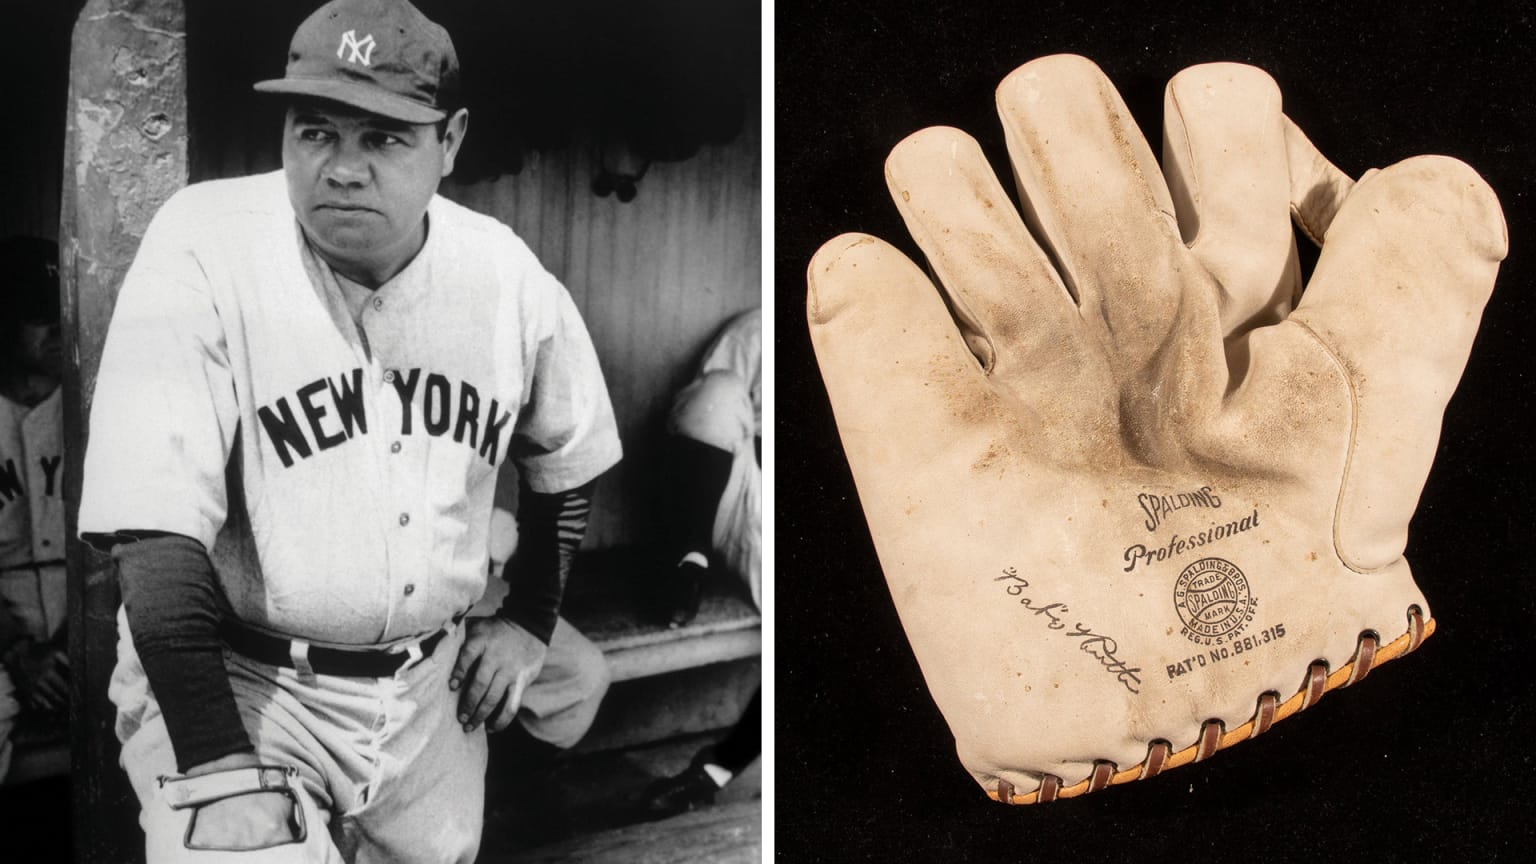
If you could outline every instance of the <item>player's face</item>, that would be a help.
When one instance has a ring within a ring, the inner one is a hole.
[[[23,320],[15,331],[16,338],[9,352],[0,352],[0,359],[7,353],[11,354],[21,370],[30,374],[43,375],[57,379],[62,375],[63,350],[59,324],[55,321],[39,320]]]
[[[425,235],[424,212],[441,179],[449,174],[468,119],[462,110],[449,121],[446,134],[440,137],[434,124],[409,124],[333,103],[316,101],[291,104],[286,117],[283,156],[290,197],[299,221],[324,257],[352,278],[387,279],[404,266],[419,249]]]

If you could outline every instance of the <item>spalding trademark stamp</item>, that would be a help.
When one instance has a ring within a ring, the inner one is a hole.
[[[1183,625],[1182,636],[1200,645],[1221,645],[1235,638],[1253,618],[1257,600],[1252,595],[1247,578],[1235,564],[1219,557],[1206,557],[1189,564],[1180,574],[1174,587],[1174,602]]]

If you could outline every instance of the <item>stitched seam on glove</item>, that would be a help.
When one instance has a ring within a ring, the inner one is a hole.
[[[1342,538],[1342,525],[1345,499],[1348,494],[1356,447],[1359,417],[1358,395],[1354,382],[1342,360],[1312,327],[1298,316],[1293,316],[1292,320],[1305,331],[1321,349],[1337,369],[1346,386],[1349,398],[1349,422],[1348,443],[1334,513],[1332,534],[1335,554],[1348,569],[1359,574],[1370,574],[1380,572],[1393,565],[1400,557],[1376,567],[1368,567],[1355,560],[1345,551]]]
[[[1093,775],[1070,786],[1050,789],[1051,784],[1042,777],[1042,788],[1049,790],[1043,797],[1040,789],[1020,796],[1012,792],[1013,786],[1005,781],[998,781],[1004,795],[995,788],[987,793],[992,800],[1019,805],[1046,803],[1055,799],[1077,797],[1107,786],[1121,785],[1143,779],[1145,761],[1113,774],[1107,783],[1095,788]],[[1408,630],[1388,644],[1376,649],[1367,671],[1415,650],[1413,628]],[[1304,682],[1301,688],[1276,707],[1271,725],[1288,718],[1311,706],[1306,703],[1308,689]],[[1197,742],[1166,756],[1157,773],[1196,762],[1201,742]],[[1215,753],[1251,738],[1256,720],[1251,719],[1244,724],[1222,734],[1216,744]],[[1356,664],[1353,660],[1327,676],[1324,693],[1346,686],[1365,677],[1354,678]],[[1434,633],[1436,625],[1433,618],[1424,619],[1420,645]],[[1059,779],[1045,775],[1058,785]]]

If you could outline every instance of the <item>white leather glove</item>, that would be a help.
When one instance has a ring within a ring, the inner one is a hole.
[[[1497,198],[1472,169],[1449,157],[1415,157],[1350,183],[1283,117],[1276,84],[1261,70],[1227,63],[1184,70],[1167,87],[1161,169],[1110,81],[1086,58],[1053,55],[1018,68],[996,93],[1024,213],[1016,211],[973,140],[954,128],[924,129],[898,144],[885,165],[892,195],[934,277],[873,236],[843,235],[825,244],[809,265],[808,317],[814,345],[876,548],[909,640],[966,768],[993,797],[1012,804],[1046,801],[1152,776],[1250,737],[1421,643],[1434,626],[1403,555],[1407,527],[1434,455],[1442,413],[1459,379],[1507,242]],[[1291,218],[1323,246],[1313,277],[1301,290]]]

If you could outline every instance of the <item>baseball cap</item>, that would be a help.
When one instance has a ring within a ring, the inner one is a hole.
[[[456,53],[448,33],[405,0],[333,0],[316,10],[298,27],[291,42],[284,78],[259,81],[253,88],[259,92],[309,96],[338,102],[375,114],[410,123],[430,123],[442,120],[457,98],[459,69]]]
[[[9,236],[0,241],[0,283],[7,286],[6,294],[15,294],[4,299],[20,321],[59,321],[59,303],[58,250],[56,242],[44,238],[21,236]]]

